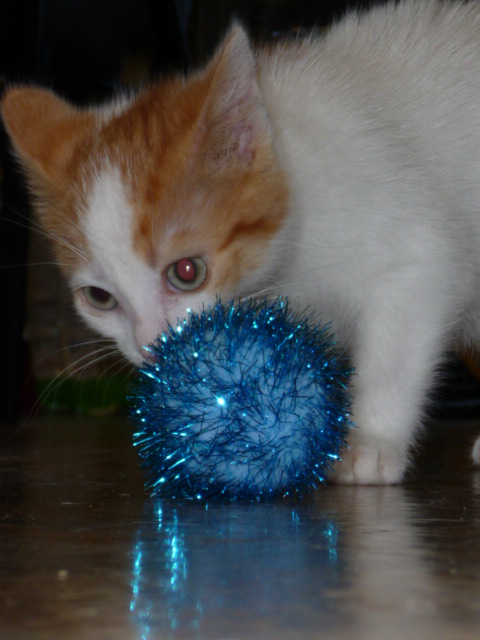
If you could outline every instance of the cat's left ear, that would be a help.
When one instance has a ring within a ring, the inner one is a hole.
[[[232,162],[250,167],[262,152],[269,150],[271,146],[271,136],[268,118],[263,103],[260,89],[258,84],[256,59],[247,34],[241,26],[235,24],[207,71],[207,76],[210,80],[207,97],[201,118],[201,125],[205,130],[208,155],[220,164],[224,161],[231,167]]]
[[[79,141],[94,129],[95,117],[92,111],[77,109],[50,91],[42,88],[27,86],[19,86],[7,90],[2,99],[1,110],[3,121],[12,143],[14,151],[26,171],[34,191],[42,191],[45,187],[56,188],[68,183],[70,179],[69,167]]]

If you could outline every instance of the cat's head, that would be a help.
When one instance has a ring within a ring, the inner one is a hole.
[[[77,309],[89,325],[106,337],[113,338],[129,361],[139,364],[146,353],[141,349],[173,322],[221,294],[223,299],[251,293],[261,288],[273,267],[273,246],[283,225],[288,203],[288,190],[273,149],[272,134],[257,81],[256,62],[244,31],[239,26],[233,28],[223,45],[207,68],[186,78],[171,78],[145,89],[135,97],[122,99],[98,108],[77,109],[47,90],[25,86],[8,89],[2,101],[2,115],[16,154],[27,176],[40,222],[52,240],[57,259],[70,284]]]

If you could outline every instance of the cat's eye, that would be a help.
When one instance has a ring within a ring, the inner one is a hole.
[[[109,311],[113,309],[117,306],[117,301],[115,297],[107,291],[99,287],[91,286],[81,288],[83,295],[88,304],[89,304],[96,309],[102,311]]]
[[[167,280],[174,289],[182,291],[190,291],[198,289],[204,282],[207,276],[207,266],[205,262],[202,258],[183,258],[168,267],[166,273]]]

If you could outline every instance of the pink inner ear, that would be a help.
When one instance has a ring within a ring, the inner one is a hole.
[[[256,156],[258,148],[269,136],[267,118],[260,100],[258,88],[249,82],[250,86],[239,87],[244,91],[227,100],[222,95],[214,107],[207,120],[207,139],[215,159],[235,160],[248,165],[252,164]]]
[[[259,147],[269,139],[269,129],[266,114],[262,103],[260,90],[257,82],[255,58],[246,34],[239,28],[233,30],[218,60],[207,100],[205,120],[209,150],[216,161],[223,160],[231,160],[250,165],[254,161]]]
[[[256,155],[255,132],[253,125],[247,122],[247,123],[234,126],[232,132],[232,137],[235,142],[236,140],[236,147],[235,152],[238,158],[248,164],[252,163]]]

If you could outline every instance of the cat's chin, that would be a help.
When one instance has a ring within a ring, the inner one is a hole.
[[[128,347],[124,348],[119,345],[117,345],[120,352],[125,359],[127,361],[133,366],[137,368],[143,364],[152,360],[152,356],[147,348],[145,348],[141,351],[140,351],[133,347],[128,349]]]

